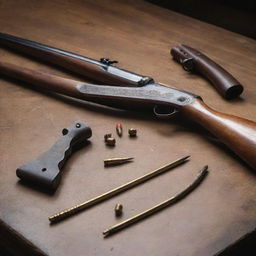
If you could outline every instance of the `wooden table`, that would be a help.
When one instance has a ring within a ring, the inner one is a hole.
[[[36,255],[32,243],[47,255],[174,255],[187,256],[214,255],[256,228],[256,174],[232,153],[208,139],[204,131],[188,123],[175,120],[163,121],[136,113],[117,111],[41,93],[32,89],[26,84],[11,79],[1,78],[0,94],[1,98],[1,144],[0,217],[3,222],[1,232],[9,231],[3,227],[7,225],[22,236],[21,240],[28,239],[32,244],[26,247]],[[97,59],[105,57],[119,61],[119,66],[132,71],[153,77],[160,82],[201,95],[206,103],[215,109],[238,115],[255,121],[256,83],[256,45],[254,40],[150,4],[144,1],[127,0],[119,1],[95,0],[78,1],[24,1],[4,1],[0,1],[0,31],[43,43]],[[41,153],[47,150],[60,135],[62,129],[76,120],[80,120],[88,123],[93,131],[91,143],[74,154],[66,164],[61,185],[54,195],[48,195],[21,184],[16,176],[15,171],[17,167],[35,158]],[[197,76],[185,72],[169,55],[170,47],[181,43],[185,43],[202,51],[231,72],[246,87],[241,99],[227,101],[220,97],[207,81]],[[94,207],[55,226],[50,226],[47,217],[63,209],[67,208],[104,192],[187,154],[191,154],[191,159],[188,163]],[[198,170],[207,164],[209,165],[210,174],[197,190],[177,204],[107,239],[103,239],[102,233],[104,229],[148,208],[166,199],[182,189],[193,180]],[[0,53],[1,60],[67,77],[82,79],[54,67],[1,48]],[[122,122],[124,129],[124,135],[113,149],[106,148],[103,141],[104,134],[110,132],[115,133],[116,122]],[[102,159],[118,156],[135,156],[135,162],[120,167],[104,169]],[[115,203],[122,203],[124,207],[124,214],[121,219],[116,219],[113,210]],[[136,127],[138,131],[138,139],[132,140],[127,136],[128,127]],[[10,242],[15,252],[14,242]]]

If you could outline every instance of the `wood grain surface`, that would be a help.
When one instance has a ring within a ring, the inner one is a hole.
[[[99,107],[92,104],[34,90],[27,84],[1,76],[0,85],[0,127],[1,131],[0,148],[0,219],[19,233],[47,255],[162,255],[197,256],[214,255],[256,228],[256,173],[222,145],[210,140],[208,134],[202,129],[184,120],[158,120],[150,116]],[[256,83],[256,44],[254,40],[173,12],[142,1],[129,0],[113,1],[102,0],[48,1],[14,1],[0,0],[0,31],[50,45],[96,59],[106,57],[119,61],[119,66],[132,71],[153,77],[156,81],[200,95],[209,106],[217,110],[240,116],[255,121]],[[82,120],[92,127],[93,133],[90,144],[76,152],[68,161],[63,171],[62,183],[54,195],[49,195],[20,183],[15,173],[16,168],[33,159],[50,148],[60,135],[63,128],[70,125],[74,120]],[[225,101],[204,79],[186,72],[172,59],[169,53],[171,47],[181,43],[197,48],[222,66],[241,82],[246,90],[238,100]],[[117,196],[57,225],[50,226],[47,217],[57,212],[75,205],[131,180],[185,155],[192,155],[189,162],[142,185]],[[210,173],[200,187],[182,201],[148,219],[106,239],[101,235],[104,229],[151,207],[168,198],[181,190],[193,180],[198,170],[208,163]],[[1,61],[9,62],[22,66],[77,80],[85,79],[52,66],[13,52],[1,47],[0,52]],[[116,122],[122,122],[125,132],[122,138],[116,136],[117,144],[113,150],[104,146],[103,135],[110,132],[114,134]],[[104,168],[103,159],[123,156],[135,157],[134,162],[120,167]],[[115,203],[123,203],[124,213],[121,219],[116,219],[114,213]],[[138,139],[130,139],[126,133],[129,127],[135,127],[138,131]]]

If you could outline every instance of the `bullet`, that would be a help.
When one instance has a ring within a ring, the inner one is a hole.
[[[135,158],[132,157],[128,157],[130,158],[115,158],[105,159],[104,161],[104,165],[105,167],[110,166],[118,165],[123,164],[129,162]]]
[[[129,136],[132,137],[136,137],[137,135],[137,130],[134,128],[130,128],[128,131]]]
[[[106,139],[106,145],[109,146],[115,146],[116,141],[115,138],[110,137]]]
[[[116,126],[116,131],[119,137],[121,137],[123,132],[122,124],[121,123],[117,123]]]
[[[109,134],[105,134],[104,137],[104,141],[107,142],[107,139],[112,137],[112,134],[110,132]]]
[[[121,216],[123,212],[123,208],[122,204],[116,204],[114,211],[115,209],[115,213],[116,217],[120,217]]]

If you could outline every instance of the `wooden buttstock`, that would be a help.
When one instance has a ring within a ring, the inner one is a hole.
[[[183,114],[204,127],[217,137],[217,138],[231,149],[235,153],[239,156],[248,164],[254,169],[256,169],[256,123],[252,121],[246,119],[216,111],[207,106],[202,100],[196,99],[194,103],[186,106],[181,109]]]

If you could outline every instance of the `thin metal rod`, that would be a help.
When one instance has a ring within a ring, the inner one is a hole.
[[[130,218],[111,227],[107,229],[102,233],[105,237],[110,235],[141,220],[173,204],[184,198],[186,196],[196,188],[206,176],[208,172],[207,170],[209,166],[205,166],[202,170],[200,170],[196,178],[193,183],[192,183],[182,191],[178,193],[172,197],[163,202],[162,202],[155,206],[149,209]]]
[[[49,217],[49,221],[52,223],[58,222],[59,221],[70,216],[74,215],[74,214],[86,209],[103,201],[110,198],[115,195],[127,190],[140,184],[158,175],[187,161],[190,156],[186,156],[164,166],[147,174],[142,176],[127,183],[98,196],[82,203],[75,206],[71,208],[67,209]]]

